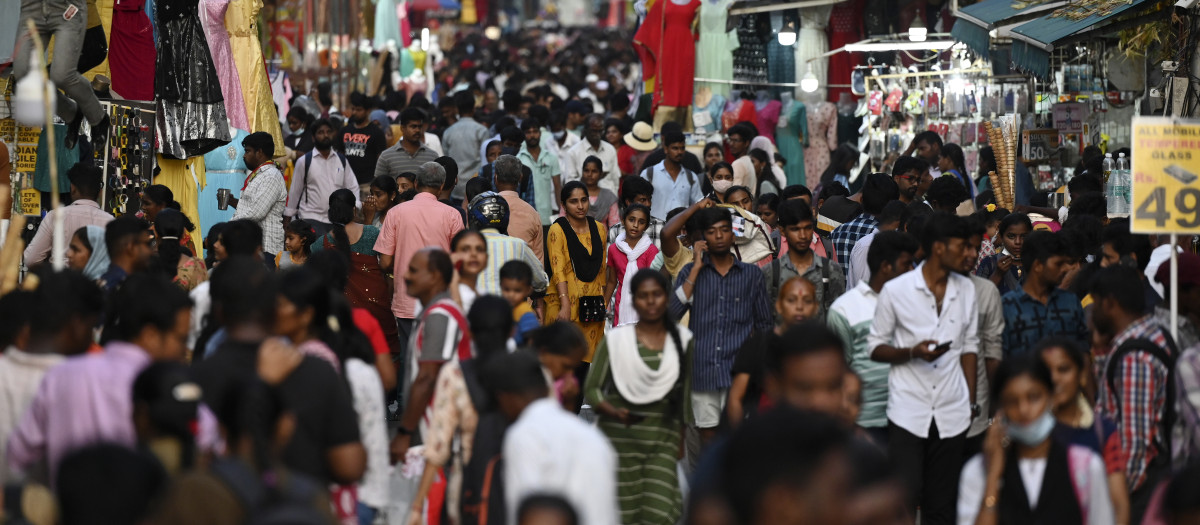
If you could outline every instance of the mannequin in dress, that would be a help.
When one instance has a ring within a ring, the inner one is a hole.
[[[145,71],[153,71],[156,53],[151,24],[144,8],[145,0],[125,0],[114,5],[108,58],[110,67],[113,91],[130,100],[150,101],[154,99],[154,75],[145,75]]]
[[[696,56],[695,37],[692,29],[701,0],[660,0],[654,4],[634,38],[634,45],[642,61],[644,78],[655,78],[653,106],[655,114],[655,130],[666,120],[658,113],[664,110],[671,113],[667,119],[690,125],[688,108],[693,103]],[[685,125],[685,131],[691,127]]]
[[[837,145],[837,114],[836,105],[824,100],[825,94],[819,90],[812,93],[805,93],[806,97],[800,99],[805,101],[808,108],[807,114],[808,128],[808,144],[804,152],[806,186],[813,190],[819,184],[821,175],[827,167],[830,161],[830,153]]]
[[[795,46],[795,63],[796,71],[795,78],[802,79],[807,72],[810,64],[820,86],[816,92],[821,100],[826,100],[828,63],[828,58],[820,56],[828,52],[828,39],[826,31],[833,5],[800,8],[800,26],[797,42]],[[795,90],[795,95],[804,101],[803,93],[798,86]]]
[[[168,157],[179,159],[204,154],[230,141],[230,130],[224,102],[214,64],[199,19],[199,3],[189,0],[159,0],[157,7],[159,34],[155,92],[157,103],[156,131],[159,152]],[[265,101],[274,109],[273,101],[268,96]]]
[[[721,116],[726,103],[725,97],[716,93],[705,84],[698,88],[694,101],[693,119],[694,133],[706,135],[721,131]]]
[[[697,44],[695,77],[733,81],[733,51],[739,47],[739,43],[736,29],[727,31],[728,10],[734,0],[702,0],[699,15],[699,40]],[[705,87],[727,99],[730,95],[731,84],[723,83],[708,83],[700,82],[700,87]]]
[[[783,92],[781,96],[781,115],[776,128],[776,144],[779,152],[786,162],[784,169],[788,185],[799,184],[806,184],[804,147],[806,143],[808,132],[807,114],[805,105],[801,102],[794,100],[791,92]]]
[[[767,90],[758,91],[755,102],[756,124],[759,131],[760,135],[765,137],[773,143],[775,143],[775,132],[777,124],[780,118],[781,106],[781,102],[771,98],[772,91]]]

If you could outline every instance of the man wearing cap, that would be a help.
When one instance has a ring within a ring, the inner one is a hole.
[[[1178,348],[1189,348],[1200,344],[1200,335],[1197,331],[1197,325],[1200,321],[1200,255],[1182,252],[1178,257],[1178,331],[1175,339]],[[1154,307],[1154,319],[1169,333],[1171,325],[1169,303],[1172,290],[1169,259],[1158,268],[1154,280],[1161,285],[1163,292],[1163,302]]]
[[[630,132],[623,135],[623,141],[632,151],[627,150],[614,143],[618,150],[618,159],[623,173],[633,174],[640,173],[642,165],[651,152],[656,151],[658,144],[654,137],[651,125],[644,122],[635,122]],[[617,119],[609,118],[607,123],[621,122]]]
[[[524,240],[508,236],[509,216],[509,208],[506,200],[499,193],[488,191],[477,195],[470,203],[468,214],[468,224],[470,228],[481,232],[485,239],[488,253],[488,263],[477,279],[476,292],[480,295],[501,295],[500,280],[500,269],[506,263],[513,260],[519,260],[528,264],[533,272],[532,286],[536,296],[540,297],[544,293],[549,281],[542,264]]]
[[[580,179],[584,162],[589,156],[595,156],[601,160],[603,167],[603,172],[599,181],[599,186],[617,194],[620,181],[620,174],[616,149],[610,144],[602,140],[604,129],[603,118],[597,114],[592,114],[586,119],[584,140],[576,144],[566,151],[562,159],[562,183]]]

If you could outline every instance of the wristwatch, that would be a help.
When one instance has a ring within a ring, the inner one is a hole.
[[[979,404],[977,403],[973,403],[970,407],[970,409],[973,414],[977,412],[981,412],[981,408]]]
[[[400,435],[411,435],[412,431],[402,426],[398,426],[396,429],[397,434]]]

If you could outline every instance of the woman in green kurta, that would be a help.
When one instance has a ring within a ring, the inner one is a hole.
[[[690,404],[691,334],[687,329],[676,325],[667,312],[671,287],[662,272],[644,268],[632,277],[633,305],[639,316],[639,323],[611,329],[596,350],[585,386],[586,401],[600,414],[599,426],[618,453],[618,494],[622,523],[657,524],[674,524],[679,520],[683,505],[676,465],[680,452],[683,425],[692,421]]]

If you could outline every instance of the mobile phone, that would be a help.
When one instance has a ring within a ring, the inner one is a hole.
[[[943,353],[949,350],[951,346],[951,342],[944,342],[935,347],[934,351],[939,353]]]
[[[460,271],[461,273],[463,266],[463,262],[461,261],[457,261],[454,265],[456,271]]]

